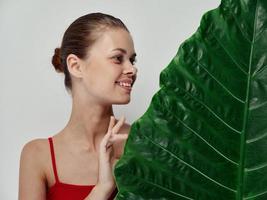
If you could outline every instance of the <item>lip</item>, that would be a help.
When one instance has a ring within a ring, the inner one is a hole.
[[[133,81],[132,79],[124,78],[125,79],[121,79],[114,82],[116,83],[119,82],[123,82],[128,83],[132,85]]]
[[[132,89],[132,87],[129,88],[127,87],[122,86],[118,84],[115,84],[118,86],[123,89],[125,90],[123,91],[127,91],[125,92],[130,93]]]

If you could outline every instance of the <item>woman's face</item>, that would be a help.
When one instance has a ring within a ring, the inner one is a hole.
[[[124,104],[129,103],[130,99],[131,91],[131,87],[134,82],[136,78],[137,69],[134,65],[136,56],[133,41],[131,36],[126,30],[117,28],[118,29],[110,29],[105,31],[96,41],[88,51],[88,55],[84,61],[83,81],[82,81],[87,93],[88,93],[99,102],[105,104]]]

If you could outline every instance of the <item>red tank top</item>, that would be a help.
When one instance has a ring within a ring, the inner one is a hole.
[[[76,185],[64,183],[60,182],[58,176],[57,172],[55,156],[53,144],[52,137],[47,138],[49,141],[53,170],[55,178],[55,184],[49,188],[48,187],[46,198],[48,200],[84,200],[88,195],[94,187],[96,185]],[[116,188],[109,199],[110,200],[111,200],[116,197],[117,192],[117,188]]]

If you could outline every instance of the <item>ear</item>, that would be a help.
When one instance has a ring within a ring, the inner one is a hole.
[[[74,54],[69,54],[67,57],[66,62],[68,69],[70,73],[71,74],[75,77],[80,78],[82,77],[82,70],[81,63],[81,59],[79,58]]]

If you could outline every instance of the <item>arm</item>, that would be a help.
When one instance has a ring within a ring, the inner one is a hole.
[[[45,176],[41,169],[42,169],[40,159],[43,156],[40,156],[41,149],[40,148],[40,141],[38,140],[33,140],[25,145],[22,150],[20,159],[19,180],[19,195],[18,199],[21,200],[45,200],[46,198],[46,193]]]
[[[118,134],[118,132],[124,123],[125,119],[123,116],[115,126],[115,118],[111,117],[109,126],[108,131],[101,141],[99,151],[99,168],[98,181],[96,185],[89,195],[83,200],[106,200],[109,198],[116,187],[115,181],[113,175],[114,166],[118,160],[113,154],[114,146],[114,144],[120,141],[124,141],[128,138],[128,134]]]

